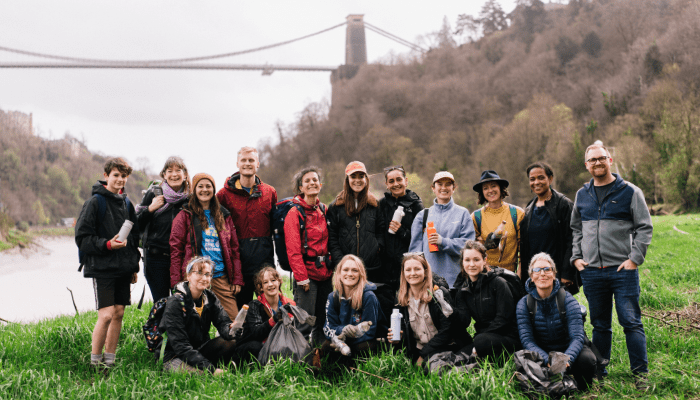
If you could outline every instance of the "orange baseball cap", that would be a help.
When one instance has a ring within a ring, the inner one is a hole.
[[[348,177],[349,176],[356,172],[363,172],[367,175],[367,171],[365,166],[362,162],[356,161],[352,161],[346,166],[345,173]]]

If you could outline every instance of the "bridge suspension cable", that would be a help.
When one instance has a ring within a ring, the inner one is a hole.
[[[378,34],[405,46],[417,51],[425,52],[426,50],[419,46],[406,40],[399,37],[381,29],[365,21],[364,24],[366,28]]]

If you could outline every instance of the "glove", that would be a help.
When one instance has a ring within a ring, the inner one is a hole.
[[[282,321],[283,317],[285,311],[284,310],[280,308],[274,315],[272,318],[273,320],[273,322],[277,323],[281,321]]]
[[[240,342],[241,338],[242,340],[243,333],[243,329],[240,329],[235,333],[233,338],[236,342]]]
[[[357,338],[361,337],[364,333],[359,327],[359,326],[347,324],[342,330],[341,335],[342,335],[346,338]]]
[[[489,233],[484,243],[487,250],[498,248],[499,242],[500,242],[500,238],[496,239],[493,238],[493,232]]]

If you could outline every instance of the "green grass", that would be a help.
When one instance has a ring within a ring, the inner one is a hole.
[[[327,372],[317,375],[303,366],[287,362],[265,367],[242,366],[222,376],[168,375],[161,373],[151,354],[146,351],[141,326],[146,319],[150,303],[142,308],[128,307],[117,353],[118,363],[108,377],[89,371],[88,364],[92,328],[96,320],[96,312],[90,312],[74,317],[66,316],[27,325],[12,324],[0,327],[0,399],[85,398],[155,398],[159,399],[264,398],[338,399],[343,398],[427,399],[470,398],[499,399],[524,398],[511,377],[515,368],[511,360],[500,368],[486,363],[480,371],[467,374],[452,374],[441,377],[424,375],[402,355],[386,353],[358,363],[361,370],[389,379],[392,384],[361,373],[349,371],[334,375]],[[678,310],[699,300],[697,291],[700,286],[700,215],[654,217],[655,233],[646,262],[641,268],[650,272],[641,274],[642,302],[645,311]],[[681,332],[648,318],[643,318],[647,336],[651,389],[644,397],[659,398],[697,398],[700,394],[700,332]],[[615,322],[611,365],[605,386],[585,394],[579,394],[577,398],[620,398],[641,397],[634,389],[622,328]],[[690,235],[684,235],[673,230],[674,225]],[[577,298],[586,305],[585,297],[580,293]],[[590,335],[591,325],[586,326]]]
[[[5,241],[0,241],[0,252],[6,250],[13,248],[19,245],[27,245],[31,244],[34,238],[44,236],[74,236],[74,227],[40,227],[31,229],[29,231],[25,232],[15,229],[11,229],[8,234]]]

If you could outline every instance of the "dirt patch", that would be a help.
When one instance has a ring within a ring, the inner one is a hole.
[[[677,329],[689,332],[700,332],[700,303],[695,302],[690,305],[678,311],[643,311],[642,314]]]

